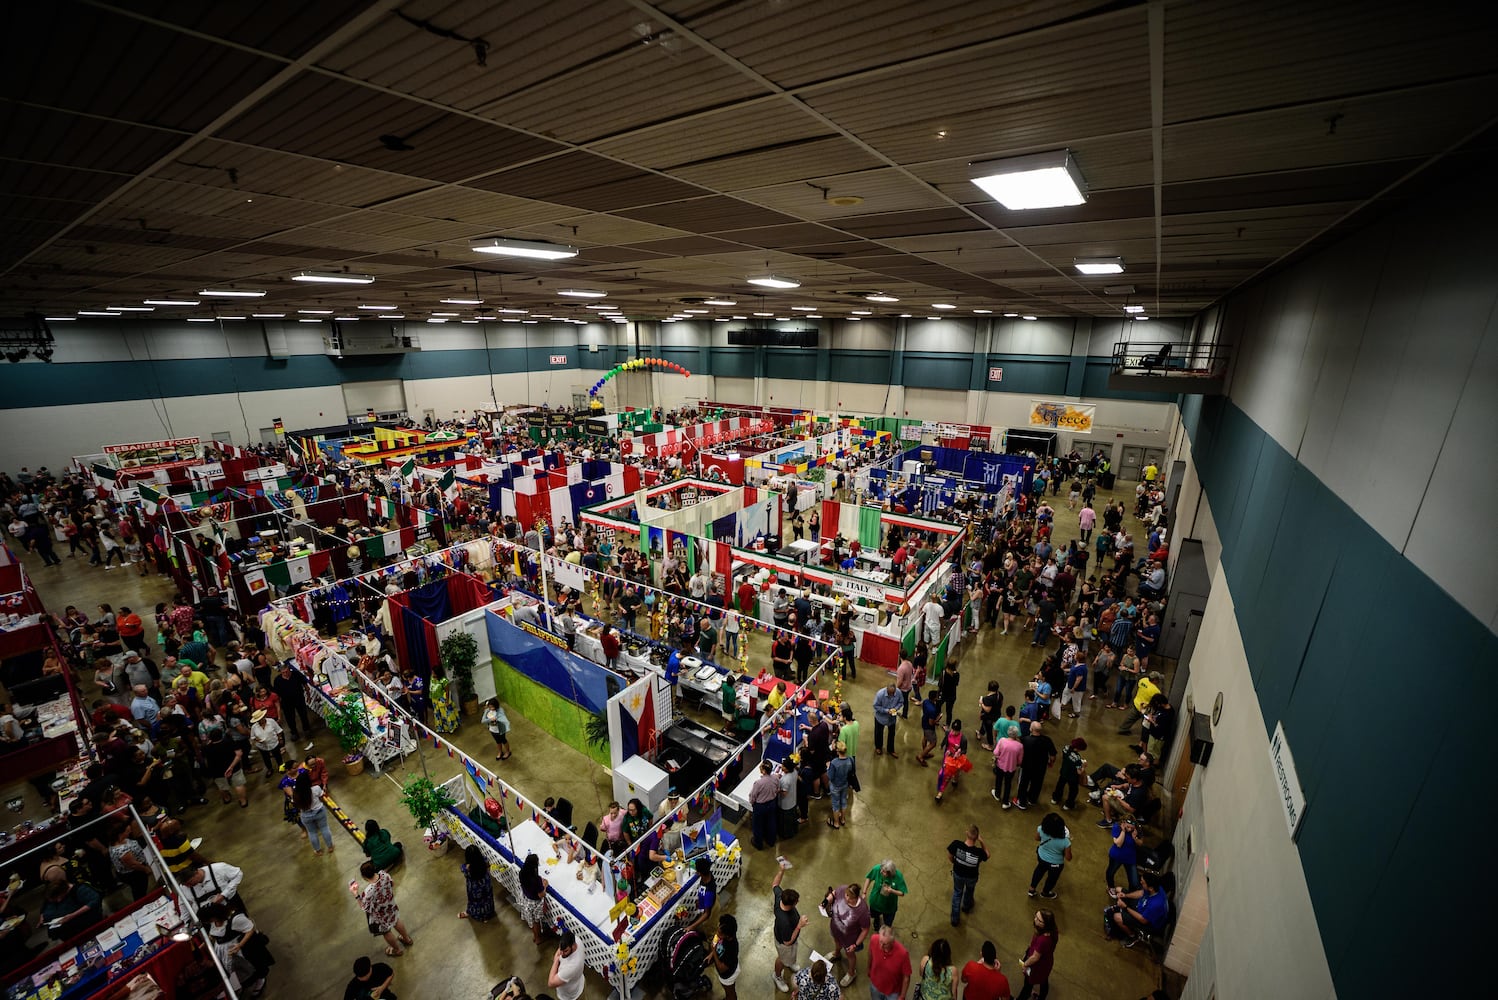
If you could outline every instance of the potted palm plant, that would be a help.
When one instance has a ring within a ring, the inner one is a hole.
[[[363,771],[365,760],[361,752],[368,739],[368,719],[363,697],[358,691],[349,690],[336,700],[326,719],[329,730],[334,734],[344,752],[343,763],[348,775],[357,775]]]
[[[459,630],[451,633],[439,642],[440,659],[446,675],[456,681],[458,692],[458,697],[463,715],[475,715],[479,709],[473,674],[478,658],[478,645],[476,639],[468,632]]]

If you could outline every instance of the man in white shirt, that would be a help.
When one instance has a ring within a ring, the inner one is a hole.
[[[185,879],[180,880],[180,885],[190,891],[194,900],[198,903],[224,902],[234,909],[242,907],[242,901],[236,906],[238,890],[243,878],[243,870],[223,862],[215,862],[195,868]]]
[[[585,984],[584,977],[585,971],[584,956],[571,931],[564,930],[559,937],[559,946],[552,963],[547,982],[548,987],[556,991],[556,1000],[577,1000],[582,994]]]

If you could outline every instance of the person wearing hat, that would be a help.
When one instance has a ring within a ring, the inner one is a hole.
[[[265,709],[258,709],[251,714],[250,743],[259,753],[265,765],[265,781],[274,780],[276,774],[286,769],[283,757],[284,732],[277,721],[269,716]]]

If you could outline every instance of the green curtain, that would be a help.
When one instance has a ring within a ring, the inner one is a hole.
[[[864,550],[877,551],[881,541],[881,511],[874,507],[859,507],[858,540]]]

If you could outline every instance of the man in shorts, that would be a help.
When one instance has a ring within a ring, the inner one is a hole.
[[[799,893],[793,889],[781,889],[786,864],[782,861],[772,884],[774,907],[774,935],[776,958],[774,965],[774,983],[776,991],[790,993],[790,986],[787,981],[799,969],[799,936],[809,921],[809,917],[801,916],[798,911]]]

